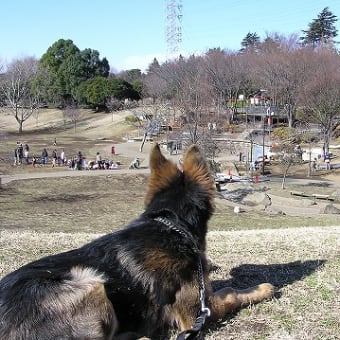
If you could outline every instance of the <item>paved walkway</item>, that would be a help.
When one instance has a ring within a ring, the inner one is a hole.
[[[131,173],[148,173],[150,172],[148,168],[143,168],[141,169],[131,170],[127,169],[105,170],[80,170],[82,171],[75,170],[57,171],[45,172],[33,173],[35,172],[9,175],[1,175],[1,183],[6,184],[12,181],[19,180],[31,179],[46,178],[69,177],[92,176],[100,176],[115,175]]]

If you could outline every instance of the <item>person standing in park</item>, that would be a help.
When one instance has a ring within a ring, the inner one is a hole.
[[[331,165],[330,164],[331,158],[329,153],[326,153],[324,159],[324,161],[326,165],[326,170],[330,170],[331,169]]]
[[[24,149],[24,158],[26,162],[26,164],[29,164],[29,146],[26,142]]]
[[[37,163],[37,156],[36,158],[35,154],[33,154],[32,159],[32,164],[33,168],[35,168]]]
[[[18,165],[22,164],[22,161],[24,156],[23,149],[23,145],[20,143],[17,149]]]
[[[18,164],[18,149],[17,146],[14,150],[14,162],[13,166],[17,166]]]
[[[101,156],[99,152],[97,152],[96,157],[96,162],[98,166],[98,169],[102,169],[102,160]]]
[[[65,153],[63,148],[60,154],[60,165],[64,166],[65,164]]]
[[[57,152],[55,148],[52,152],[52,168],[56,166],[57,156]]]
[[[79,150],[77,159],[76,168],[78,170],[82,170],[82,166],[83,158],[81,151],[80,152]]]
[[[48,160],[48,153],[46,148],[44,148],[42,152],[41,159],[41,164],[43,165],[47,164]]]

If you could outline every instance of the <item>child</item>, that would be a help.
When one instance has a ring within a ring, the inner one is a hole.
[[[32,165],[34,169],[36,167],[37,159],[35,155],[33,154],[32,161]]]

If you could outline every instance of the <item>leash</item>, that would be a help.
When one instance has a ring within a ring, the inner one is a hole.
[[[200,307],[200,312],[193,325],[192,328],[181,332],[177,337],[176,340],[191,340],[196,338],[203,327],[205,323],[207,318],[211,315],[210,309],[206,306],[205,301],[206,301],[204,279],[202,262],[199,253],[200,252],[197,243],[193,238],[192,235],[185,230],[175,225],[168,219],[164,217],[155,217],[154,220],[158,221],[175,231],[191,240],[193,244],[193,248],[197,254],[198,264],[198,281],[199,285]]]
[[[198,274],[200,294],[200,306],[201,304],[200,312],[194,323],[194,324],[191,329],[183,331],[177,336],[176,340],[189,340],[194,339],[196,338],[203,327],[205,323],[207,318],[211,315],[211,313],[210,309],[206,306],[205,301],[205,295],[204,280],[203,273],[202,262],[199,256],[198,257]]]

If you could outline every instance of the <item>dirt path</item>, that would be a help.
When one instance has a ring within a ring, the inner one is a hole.
[[[72,171],[73,170],[65,171],[60,171],[32,173],[25,173],[10,175],[1,175],[1,183],[6,184],[12,181],[30,179],[46,178],[69,177],[92,176],[103,176],[116,175],[130,173],[149,173],[149,168],[143,168],[136,170],[121,169],[111,170],[96,170],[90,171],[92,170]]]

